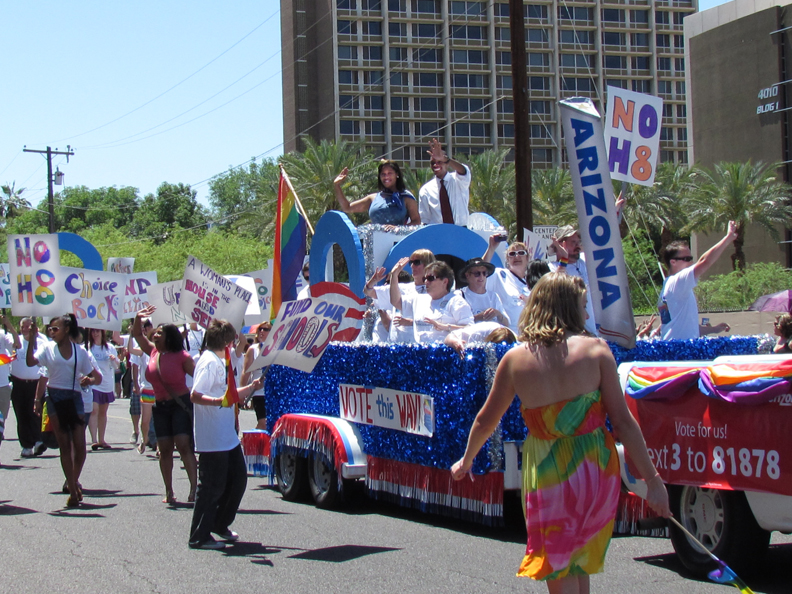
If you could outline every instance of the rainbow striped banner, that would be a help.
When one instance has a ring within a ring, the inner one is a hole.
[[[298,207],[298,200],[287,174],[281,166],[281,174],[278,193],[274,253],[272,292],[270,319],[276,318],[282,302],[296,299],[297,295],[296,282],[297,277],[301,270],[306,252],[306,244],[307,230],[305,218],[300,214]]]
[[[635,399],[645,399],[649,400],[670,399],[680,396],[696,383],[699,378],[699,367],[633,367],[629,372],[625,393]]]

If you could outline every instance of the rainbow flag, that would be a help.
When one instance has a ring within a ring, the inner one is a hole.
[[[0,354],[0,366],[8,364],[12,362],[17,359],[17,356],[16,351],[14,354],[10,356],[5,354]]]
[[[718,560],[718,568],[708,573],[708,577],[716,583],[728,585],[732,585],[736,588],[743,594],[755,594],[736,574],[731,568],[722,561]]]
[[[685,367],[633,367],[629,372],[625,393],[635,399],[658,400],[672,399],[680,396],[696,383],[699,378],[699,368]]]
[[[755,363],[723,364],[713,365],[702,370],[699,382],[699,388],[706,395],[710,397],[743,404],[756,404],[766,402],[777,396],[790,393],[792,389],[792,360],[787,360],[768,363]]]
[[[221,405],[223,407],[231,407],[239,402],[239,397],[233,368],[231,362],[231,350],[229,346],[225,346],[225,362],[227,382],[227,387]]]
[[[306,222],[297,209],[297,199],[287,175],[282,167],[278,193],[274,253],[272,293],[270,320],[276,318],[282,302],[296,299],[297,295],[296,284],[297,277],[301,270],[306,252],[306,239],[307,235]]]

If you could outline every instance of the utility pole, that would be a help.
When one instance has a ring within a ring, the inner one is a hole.
[[[38,150],[23,148],[23,152],[46,154],[47,161],[48,193],[49,233],[55,233],[54,201],[52,163],[52,155],[66,155],[68,164],[70,156],[75,155],[70,146],[71,145],[67,145],[67,151],[52,150],[49,146],[44,150]]]
[[[533,230],[531,174],[532,170],[532,157],[530,143],[529,102],[528,98],[524,11],[524,0],[509,0],[510,28],[510,37],[512,73],[513,110],[515,134],[516,219],[517,223],[517,241],[524,241],[523,228]]]

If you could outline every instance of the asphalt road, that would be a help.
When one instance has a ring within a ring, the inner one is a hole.
[[[192,510],[185,506],[169,507],[162,503],[163,491],[156,458],[152,454],[138,455],[127,442],[131,431],[125,399],[111,405],[108,439],[115,449],[89,453],[82,479],[86,501],[79,510],[65,510],[66,495],[59,493],[63,480],[57,452],[49,451],[37,459],[20,459],[13,413],[7,423],[5,440],[0,447],[0,593],[19,594],[91,593],[263,593],[516,592],[547,592],[544,585],[514,576],[524,551],[524,533],[518,513],[508,514],[509,527],[495,530],[429,516],[366,500],[361,489],[342,511],[319,511],[311,505],[286,502],[260,479],[251,477],[234,529],[241,534],[241,541],[221,552],[191,550],[186,546]],[[729,587],[695,580],[685,573],[667,539],[624,537],[612,541],[604,574],[592,576],[592,593],[707,593],[735,591]],[[792,537],[774,534],[768,563],[748,583],[756,593],[792,593]],[[186,500],[189,484],[176,459],[175,486],[177,499]],[[242,428],[252,428],[255,423],[252,412],[242,411]]]

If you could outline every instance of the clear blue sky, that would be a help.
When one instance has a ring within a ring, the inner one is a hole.
[[[258,155],[276,157],[283,151],[279,1],[275,0],[237,0],[225,3],[214,0],[141,0],[133,3],[110,0],[83,0],[71,3],[41,0],[3,2],[0,11],[4,91],[0,97],[0,182],[27,188],[25,195],[34,205],[46,196],[46,162],[42,156],[22,152],[23,144],[32,149],[65,148],[70,143],[75,153],[67,165],[63,156],[53,160],[65,175],[66,186],[134,186],[142,195],[154,192],[162,181],[192,184],[201,202],[206,203],[209,178]],[[700,0],[701,11],[727,0]]]
[[[154,192],[162,181],[191,184],[204,204],[208,193],[207,179],[257,155],[276,157],[283,151],[279,1],[237,0],[228,3],[215,0],[145,0],[127,3],[114,0],[82,0],[78,2],[46,1],[3,2],[0,11],[4,91],[0,97],[0,183],[15,182],[33,204],[46,197],[46,158],[22,151],[24,145],[32,149],[58,148],[64,151],[69,143],[75,153],[67,165],[63,156],[53,160],[65,175],[66,186],[137,186],[141,196]]]

